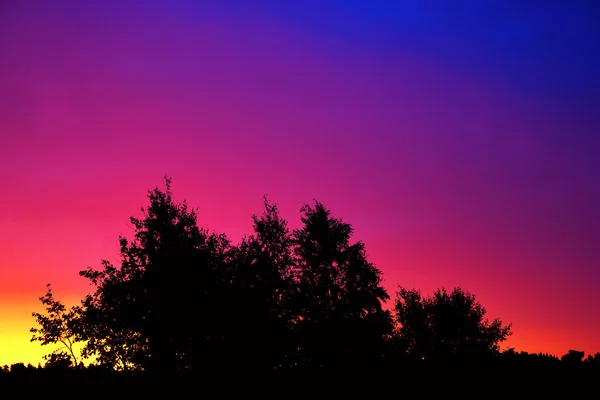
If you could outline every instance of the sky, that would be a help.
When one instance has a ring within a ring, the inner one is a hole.
[[[7,0],[0,5],[0,364],[38,363],[51,349],[29,341],[35,321],[30,313],[45,311],[38,299],[50,282],[57,297],[70,307],[93,290],[78,272],[105,259],[118,262],[118,235],[132,236],[129,216],[139,217],[149,189],[163,186],[165,174],[171,177],[174,197],[198,208],[200,226],[227,234],[234,242],[252,231],[251,215],[261,213],[264,194],[278,206],[292,228],[299,225],[300,207],[316,199],[355,228],[354,240],[364,241],[369,258],[383,273],[384,285],[393,300],[398,284],[428,294],[437,288],[462,286],[487,308],[488,316],[512,324],[513,334],[503,347],[561,355],[574,348],[592,355],[600,350],[600,156],[600,6],[594,1],[489,0],[323,1],[54,1]]]

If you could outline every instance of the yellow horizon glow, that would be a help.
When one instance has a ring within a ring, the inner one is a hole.
[[[33,327],[39,327],[36,320],[31,314],[35,311],[45,315],[45,309],[39,300],[38,295],[14,294],[0,296],[0,366],[22,363],[26,365],[30,364],[34,366],[44,365],[45,361],[43,357],[64,346],[60,343],[43,345],[39,341],[31,342],[32,334],[29,330]],[[68,308],[73,304],[77,304],[78,300],[60,299]],[[76,353],[78,357],[81,343],[75,346]]]

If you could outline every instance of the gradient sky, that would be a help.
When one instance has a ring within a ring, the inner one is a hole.
[[[37,364],[50,349],[29,343],[33,311],[44,311],[38,300],[50,282],[57,296],[71,306],[92,289],[77,273],[88,266],[99,267],[101,259],[117,260],[118,235],[131,236],[130,215],[139,216],[149,188],[162,187],[164,174],[172,177],[175,197],[199,208],[199,225],[228,234],[235,241],[251,231],[251,214],[260,213],[264,194],[277,204],[292,227],[298,226],[300,205],[316,198],[355,228],[355,238],[365,242],[369,257],[384,273],[385,285],[393,299],[397,284],[431,293],[435,288],[460,286],[476,295],[491,316],[513,324],[514,334],[506,344],[518,350],[562,355],[572,348],[591,353],[600,352],[600,87],[600,7],[596,1],[378,1],[47,1],[9,0],[0,3],[0,268],[0,365],[22,362]]]

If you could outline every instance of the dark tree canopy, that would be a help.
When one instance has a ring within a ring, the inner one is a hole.
[[[298,258],[298,279],[299,331],[303,361],[325,366],[345,364],[348,357],[362,358],[367,353],[378,356],[377,346],[381,344],[390,327],[387,313],[382,310],[382,302],[389,298],[381,283],[381,272],[367,260],[364,244],[359,241],[355,243],[350,242],[353,232],[352,226],[332,216],[330,211],[318,202],[313,205],[305,205],[301,208],[303,227],[293,232],[296,254]]]
[[[576,365],[582,363],[585,355],[583,351],[580,351],[571,349],[565,354],[561,357],[561,361],[565,363],[574,364]]]
[[[166,192],[155,189],[148,194],[150,203],[144,211],[144,218],[130,218],[135,230],[134,240],[128,241],[125,237],[120,238],[121,266],[117,267],[104,260],[102,270],[87,269],[80,274],[89,279],[97,290],[83,301],[87,341],[86,350],[88,354],[98,353],[100,361],[112,366],[160,370],[166,372],[192,368],[192,338],[196,333],[203,337],[210,337],[210,320],[198,320],[199,315],[203,316],[209,307],[206,305],[215,279],[215,271],[228,244],[225,239],[198,228],[196,220],[196,211],[189,209],[185,201],[180,204],[173,202],[170,186],[170,180],[166,178]]]
[[[419,357],[425,358],[434,357],[446,357],[452,355],[473,353],[498,352],[500,343],[507,339],[511,332],[511,325],[505,326],[499,318],[490,322],[485,318],[486,310],[476,299],[474,295],[464,291],[460,287],[456,288],[451,292],[447,292],[444,288],[437,290],[431,297],[423,297],[418,290],[408,290],[399,286],[395,304],[395,312],[399,326],[397,334],[399,339],[404,343],[409,352]]]
[[[268,202],[265,196],[263,214],[252,216],[254,234],[248,237],[244,237],[239,245],[232,248],[228,274],[230,281],[226,302],[231,313],[227,335],[230,339],[227,344],[230,362],[229,369],[234,365],[243,368],[249,367],[258,370],[270,369],[289,364],[289,357],[293,350],[291,325],[294,318],[293,306],[294,280],[292,245],[286,221],[280,217],[277,206]]]
[[[252,216],[253,232],[234,245],[226,235],[200,228],[196,209],[173,199],[170,179],[165,178],[165,190],[156,188],[148,192],[148,204],[142,208],[142,216],[130,218],[134,233],[131,238],[119,237],[119,260],[114,263],[103,260],[99,269],[88,268],[79,274],[90,282],[92,290],[79,305],[69,310],[53,297],[50,287],[41,300],[47,308],[47,315],[33,314],[41,328],[32,328],[33,339],[46,343],[63,343],[63,348],[48,356],[46,366],[55,370],[77,365],[79,358],[72,346],[77,340],[83,343],[81,358],[92,359],[97,367],[130,374],[150,372],[153,380],[183,372],[191,372],[193,364],[202,371],[218,374],[307,369],[359,371],[400,361],[399,354],[412,354],[419,361],[466,353],[497,353],[499,344],[510,335],[510,325],[505,327],[499,319],[489,322],[485,317],[485,310],[470,293],[456,287],[451,293],[442,288],[429,297],[423,297],[419,291],[399,288],[392,312],[383,307],[389,297],[382,284],[382,273],[368,258],[364,242],[353,240],[353,226],[335,216],[321,203],[305,204],[300,210],[300,227],[291,231],[276,206],[265,197],[261,214]],[[566,362],[584,357],[578,353],[564,358]],[[586,364],[598,364],[596,357],[586,360]]]

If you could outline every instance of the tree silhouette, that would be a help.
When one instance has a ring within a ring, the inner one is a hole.
[[[240,244],[232,249],[229,265],[231,281],[230,293],[227,300],[231,311],[235,317],[232,321],[234,325],[229,328],[230,344],[230,356],[240,368],[262,370],[281,368],[290,363],[290,355],[293,349],[291,325],[295,316],[292,299],[295,288],[293,263],[292,242],[286,220],[280,217],[277,206],[269,202],[265,196],[263,214],[252,216],[253,222],[254,234],[243,238]]]
[[[586,363],[591,366],[596,368],[600,368],[600,352],[598,352],[593,355],[590,354],[585,360]]]
[[[197,228],[196,211],[188,209],[186,202],[175,203],[172,197],[170,179],[165,177],[166,191],[156,188],[148,193],[149,205],[143,210],[144,218],[130,217],[135,230],[134,240],[129,241],[121,236],[121,264],[118,268],[104,260],[102,270],[88,269],[79,273],[91,281],[96,290],[84,300],[85,336],[88,341],[87,354],[99,354],[100,360],[110,365],[121,364],[168,374],[175,371],[191,370],[192,361],[193,337],[211,338],[212,320],[203,320],[197,327],[195,315],[211,315],[206,304],[216,283],[213,274],[215,259],[221,257],[222,247],[227,245],[224,238]]]
[[[63,351],[59,351],[52,353],[46,357],[46,361],[43,368],[59,370],[63,370],[72,366],[73,362],[72,355],[67,353]]]
[[[400,285],[396,295],[394,311],[396,319],[399,324],[399,328],[396,336],[396,340],[401,348],[413,355],[423,358],[432,353],[435,339],[433,330],[430,324],[430,310],[427,308],[428,304],[428,299],[423,298],[420,291],[414,289],[408,290]]]
[[[565,354],[561,357],[561,361],[566,364],[573,365],[578,365],[582,364],[584,356],[585,355],[583,351],[580,351],[571,349]]]
[[[69,311],[64,304],[55,298],[50,284],[46,285],[47,290],[46,294],[39,299],[46,308],[47,316],[33,311],[32,315],[40,326],[39,328],[34,327],[29,330],[32,334],[31,342],[40,341],[42,345],[45,345],[58,343],[62,344],[63,348],[57,349],[50,354],[43,357],[52,364],[57,363],[59,359],[63,365],[66,357],[70,365],[77,365],[78,360],[74,349],[74,345],[79,339],[79,333],[81,318],[81,308],[73,306]],[[65,348],[68,353],[64,353]]]
[[[505,326],[499,318],[490,322],[485,318],[486,310],[476,299],[474,295],[464,291],[459,287],[449,293],[443,288],[435,291],[431,297],[422,297],[418,290],[408,290],[400,286],[396,296],[395,311],[399,327],[397,332],[398,340],[406,344],[408,351],[421,358],[445,358],[452,355],[479,354],[499,351],[499,344],[511,334],[511,325]]]
[[[303,227],[293,232],[298,260],[299,295],[298,299],[299,313],[298,333],[300,340],[302,362],[324,367],[350,365],[351,360],[359,360],[369,355],[377,357],[390,326],[388,315],[382,308],[382,302],[389,298],[381,283],[381,272],[367,260],[363,242],[349,243],[354,231],[351,225],[331,216],[331,212],[318,202],[313,206],[306,204],[301,209]]]
[[[458,287],[449,292],[442,288],[425,297],[416,289],[408,290],[399,285],[392,312],[384,310],[383,304],[389,297],[381,284],[383,274],[368,260],[364,242],[352,240],[354,227],[331,214],[318,200],[301,208],[301,227],[291,231],[276,206],[265,197],[261,214],[252,216],[253,232],[234,245],[227,236],[202,229],[197,225],[197,211],[173,200],[170,179],[165,178],[166,190],[155,189],[148,191],[149,204],[142,208],[142,218],[131,217],[134,233],[132,238],[119,237],[120,259],[114,264],[104,259],[98,269],[88,268],[79,273],[91,283],[92,292],[83,298],[81,305],[68,310],[53,294],[49,284],[41,301],[46,307],[46,314],[32,313],[40,327],[31,328],[32,340],[44,344],[61,343],[63,347],[46,356],[45,368],[20,365],[14,367],[15,382],[39,379],[51,382],[60,374],[66,381],[111,382],[137,381],[158,383],[163,378],[189,378],[193,363],[200,367],[205,382],[215,375],[232,379],[247,375],[274,371],[296,377],[306,370],[333,371],[361,379],[389,372],[408,379],[426,374],[435,379],[455,370],[465,379],[464,368],[445,368],[469,366],[490,372],[487,366],[496,366],[517,382],[524,373],[535,369],[562,376],[593,376],[600,364],[600,353],[583,359],[583,352],[572,350],[560,359],[552,355],[499,350],[499,346],[511,333],[511,325],[504,325],[500,319],[488,321],[485,309],[474,296]],[[84,343],[80,358],[95,358],[87,367],[79,362],[73,346],[78,341]]]
[[[142,291],[141,284],[141,270],[134,260],[126,257],[127,243],[126,239],[120,239],[122,260],[121,269],[106,260],[102,261],[103,270],[91,270],[81,271],[80,275],[88,278],[96,290],[91,294],[87,295],[82,301],[83,314],[81,331],[86,343],[82,350],[82,357],[96,357],[97,361],[103,366],[120,370],[139,369],[147,368],[148,364],[149,351],[147,343],[142,335],[140,319],[143,319],[143,301],[139,296]]]

